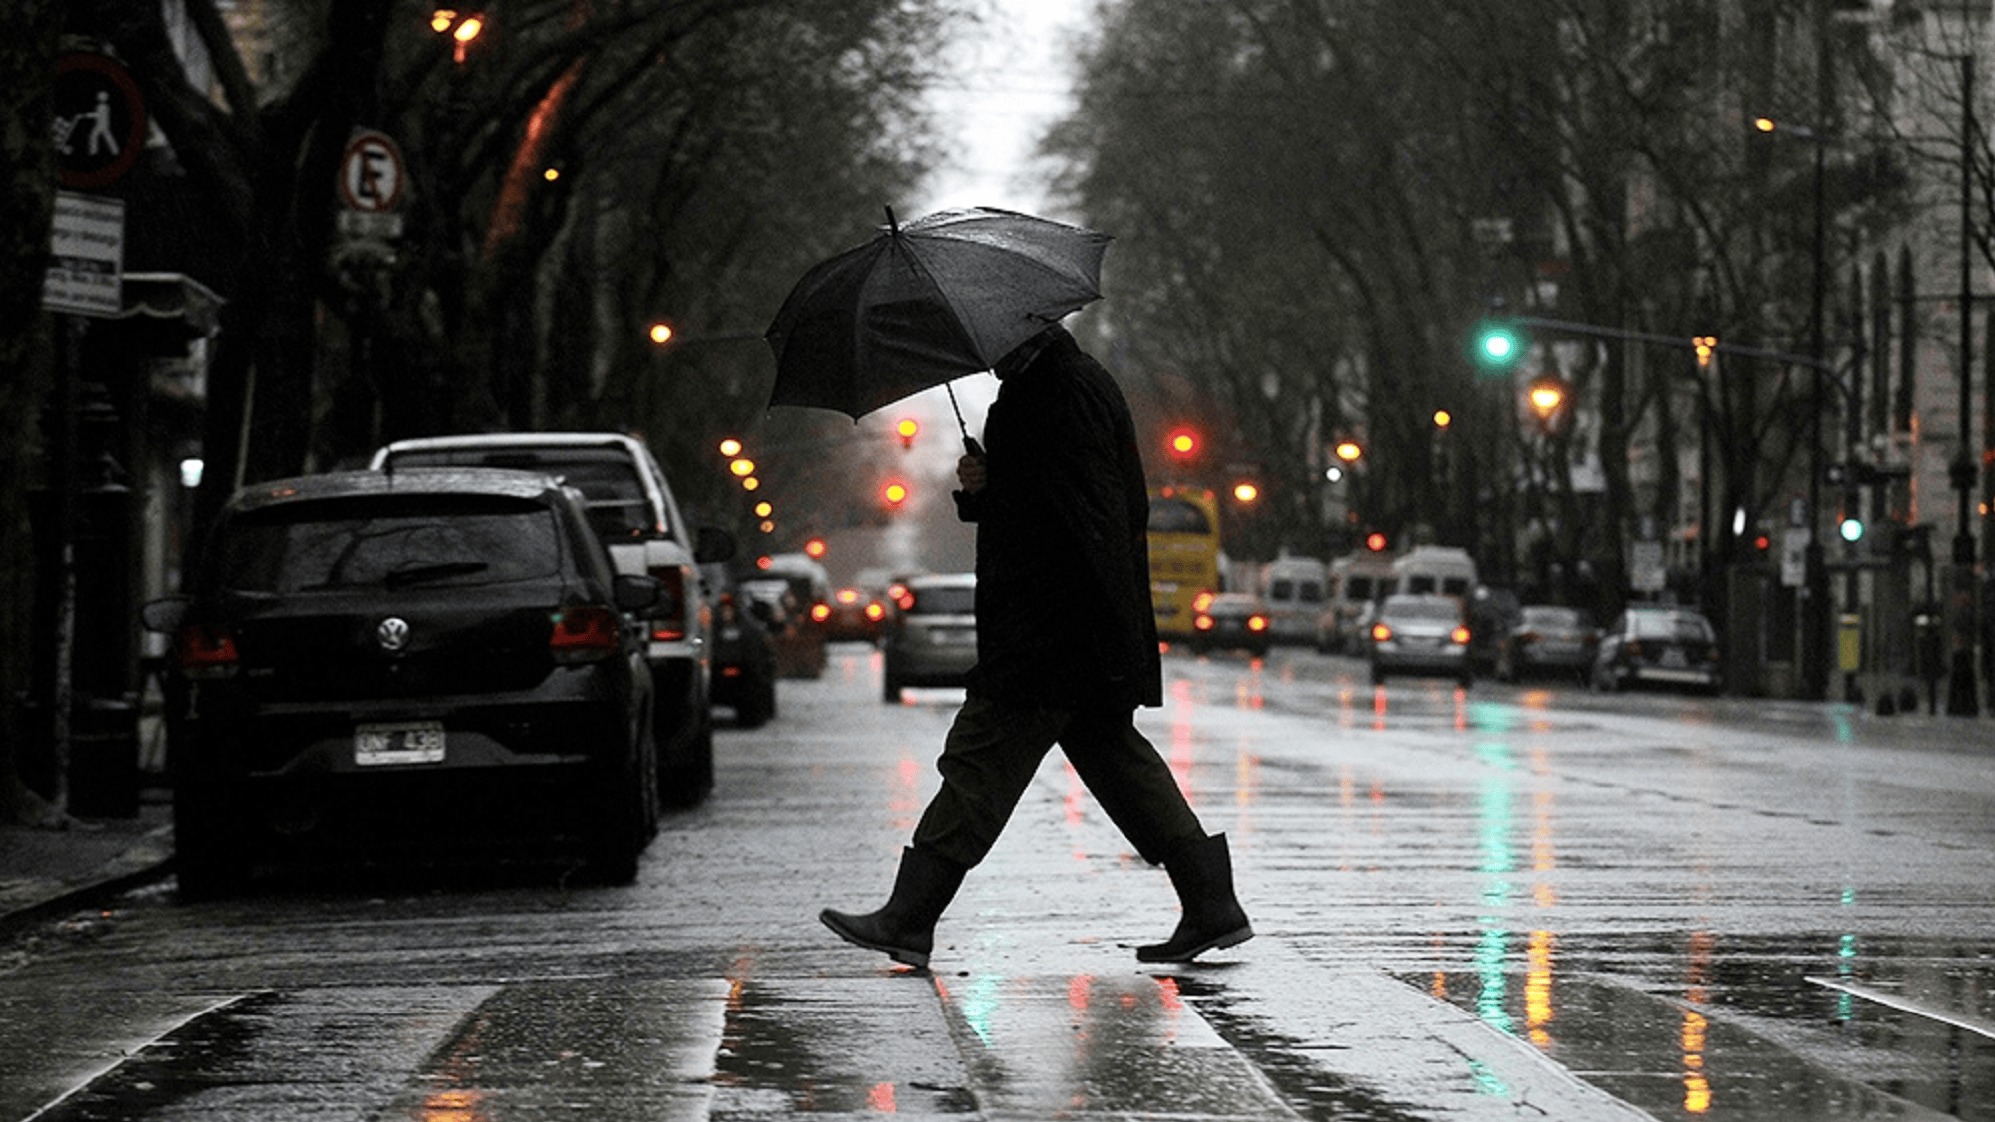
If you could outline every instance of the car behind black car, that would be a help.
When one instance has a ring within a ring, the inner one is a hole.
[[[260,484],[238,493],[220,515],[188,595],[147,605],[146,623],[175,636],[166,712],[181,889],[197,895],[227,889],[266,862],[298,858],[415,860],[495,855],[591,862],[605,880],[628,881],[658,822],[651,697],[641,632],[630,617],[656,601],[659,584],[649,576],[615,575],[576,492],[540,475],[484,468],[335,473]]]

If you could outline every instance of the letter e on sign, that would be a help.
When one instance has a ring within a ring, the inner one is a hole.
[[[393,140],[380,132],[364,131],[356,134],[349,143],[340,163],[338,185],[341,201],[346,208],[363,213],[388,213],[396,209],[402,200],[406,182],[406,173],[401,152]]]

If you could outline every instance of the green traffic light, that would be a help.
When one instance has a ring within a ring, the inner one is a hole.
[[[1865,530],[1862,520],[1855,518],[1844,518],[1839,525],[1839,534],[1844,541],[1854,543],[1858,541],[1863,537]]]
[[[1510,369],[1522,355],[1523,341],[1514,329],[1501,323],[1485,322],[1478,325],[1473,341],[1472,356],[1476,364],[1486,372],[1498,372]]]

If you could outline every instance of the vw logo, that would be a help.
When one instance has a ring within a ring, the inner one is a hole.
[[[391,652],[399,651],[406,647],[410,634],[410,626],[404,619],[397,617],[387,617],[379,623],[376,630],[376,637],[381,649]]]

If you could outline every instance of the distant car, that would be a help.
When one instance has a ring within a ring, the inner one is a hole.
[[[904,579],[894,626],[887,634],[883,648],[883,700],[891,704],[900,702],[904,687],[960,687],[977,659],[974,573],[912,575]]]
[[[821,676],[827,664],[823,629],[808,618],[808,608],[798,598],[790,582],[780,578],[745,580],[739,590],[766,626],[775,656],[778,677],[794,679],[815,679]]]
[[[1412,674],[1453,677],[1466,689],[1474,680],[1468,658],[1471,635],[1462,602],[1454,596],[1434,594],[1395,594],[1382,601],[1371,623],[1368,639],[1372,683],[1383,684],[1391,674]]]
[[[1602,635],[1591,671],[1594,688],[1612,691],[1635,685],[1660,685],[1686,687],[1716,694],[1722,687],[1722,663],[1715,630],[1707,618],[1693,609],[1643,606],[1626,609]]]
[[[718,596],[715,609],[712,696],[714,704],[733,709],[736,728],[759,728],[775,716],[777,708],[776,683],[778,675],[776,650],[764,617],[770,614],[752,598],[732,589]]]
[[[1527,605],[1499,643],[1496,660],[1495,676],[1504,681],[1554,674],[1585,682],[1591,673],[1599,646],[1599,632],[1582,609],[1548,605]]]
[[[629,615],[652,607],[661,589],[649,575],[618,575],[589,527],[581,494],[543,475],[481,469],[413,469],[396,473],[344,472],[262,483],[238,492],[220,514],[186,595],[146,604],[145,625],[173,637],[165,716],[180,887],[194,896],[228,890],[253,871],[251,861],[305,858],[418,860],[502,852],[529,858],[587,858],[607,880],[627,882],[657,825],[658,796],[651,687],[641,630]]]
[[[1254,657],[1265,657],[1272,642],[1271,618],[1260,598],[1244,593],[1218,593],[1194,602],[1193,636],[1188,642],[1189,649],[1199,653],[1230,649],[1244,650]]]
[[[1498,675],[1503,649],[1515,629],[1523,610],[1516,593],[1511,590],[1487,585],[1477,585],[1467,598],[1468,617],[1471,634],[1469,657],[1472,673]]]
[[[845,586],[834,591],[828,601],[828,611],[822,625],[826,641],[858,641],[876,644],[885,633],[893,610],[884,589],[876,590],[861,586]]]
[[[712,787],[711,684],[711,617],[698,565],[728,561],[736,546],[731,536],[715,527],[692,528],[683,518],[667,479],[646,445],[635,437],[613,432],[530,432],[478,434],[404,439],[377,449],[370,464],[373,469],[397,473],[410,467],[479,466],[538,471],[554,476],[585,494],[590,522],[607,545],[618,572],[648,574],[661,582],[663,594],[647,615],[647,657],[655,682],[662,791],[670,803],[696,803]]]

